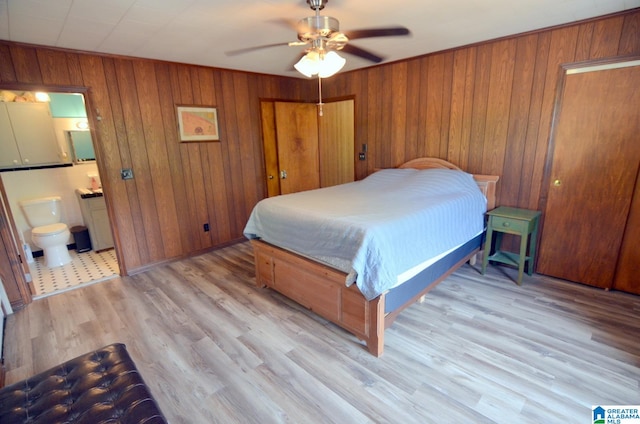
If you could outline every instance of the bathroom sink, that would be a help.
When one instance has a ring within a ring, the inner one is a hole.
[[[93,190],[89,188],[79,188],[75,190],[80,196],[82,198],[86,198],[99,197],[103,196],[103,193],[102,188],[97,189]]]

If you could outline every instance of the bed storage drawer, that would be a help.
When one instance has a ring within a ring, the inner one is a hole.
[[[350,331],[363,340],[368,340],[372,332],[377,334],[376,326],[384,328],[376,314],[383,315],[383,310],[376,310],[385,303],[379,301],[382,296],[372,301],[367,301],[355,285],[346,287],[346,274],[342,272],[278,248],[263,242],[252,240],[256,264],[256,275],[259,286],[267,286],[279,292],[303,306]],[[375,349],[380,349],[376,338]]]
[[[300,304],[322,316],[331,320],[339,320],[340,288],[331,282],[309,273],[292,264],[282,261],[278,261],[274,267],[275,282],[273,288],[289,297]]]
[[[271,255],[265,253],[260,251],[255,251],[254,256],[255,258],[256,276],[257,285],[262,287],[267,286],[272,286],[274,281],[273,272],[273,261]]]
[[[345,328],[357,333],[368,334],[370,324],[369,317],[369,305],[355,285],[353,285],[343,290],[341,302],[342,306],[341,321]]]

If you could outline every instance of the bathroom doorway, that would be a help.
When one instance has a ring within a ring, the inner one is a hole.
[[[72,167],[51,168],[6,172],[0,172],[0,176],[8,199],[9,209],[17,228],[17,243],[23,250],[32,281],[29,287],[34,299],[114,277],[119,275],[119,269],[113,245],[97,250],[93,248],[93,240],[88,236],[89,247],[78,246],[77,235],[88,234],[87,222],[83,216],[80,202],[98,200],[98,198],[81,199],[75,191],[90,184],[80,184],[87,179],[86,172],[92,168],[76,166]],[[49,268],[45,265],[42,249],[33,243],[30,228],[19,202],[23,200],[46,197],[57,196],[61,198],[61,221],[72,231],[67,243],[72,261],[66,265]],[[85,228],[82,232],[74,234],[76,228]],[[109,227],[108,216],[104,212],[104,217]]]
[[[8,206],[4,211],[15,225],[15,243],[20,255],[27,263],[31,281],[28,288],[34,299],[119,276],[120,271],[112,235],[112,228],[107,211],[91,136],[83,91],[73,92],[60,92],[53,90],[44,93],[51,112],[51,118],[57,144],[57,162],[52,164],[4,166],[0,171],[0,178]],[[67,225],[71,234],[67,243],[72,260],[70,264],[51,268],[45,267],[41,249],[35,246],[31,238],[31,229],[19,204],[20,200],[39,198],[57,196],[61,198],[61,222]],[[0,102],[14,101],[27,102],[35,98],[35,91],[23,91],[12,87],[0,90]],[[91,248],[77,248],[76,234],[87,235]],[[92,204],[82,204],[85,200]],[[96,239],[98,232],[100,240]]]

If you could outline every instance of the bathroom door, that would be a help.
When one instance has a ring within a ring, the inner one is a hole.
[[[22,249],[18,244],[19,236],[9,208],[7,197],[1,176],[0,179],[0,278],[11,304],[12,308],[19,308],[32,302],[32,293],[28,284],[27,276],[30,272],[25,260],[21,260],[23,254]]]

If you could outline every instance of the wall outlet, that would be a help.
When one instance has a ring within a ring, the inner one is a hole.
[[[204,232],[206,232],[210,231],[210,228],[209,223],[205,223],[203,226]]]

